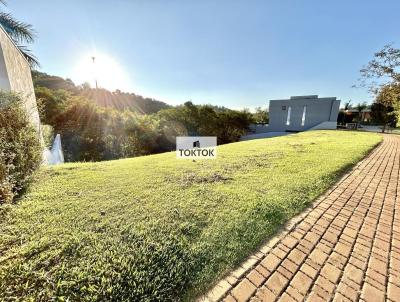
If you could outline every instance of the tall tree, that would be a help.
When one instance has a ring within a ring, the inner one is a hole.
[[[384,118],[384,126],[381,132],[384,132],[390,120],[392,120],[393,108],[398,108],[400,100],[400,49],[395,48],[391,45],[385,45],[382,50],[374,54],[374,58],[369,62],[367,66],[361,69],[361,86],[367,87],[375,97],[375,103],[380,104],[383,110],[383,114],[387,117]]]
[[[391,45],[385,45],[381,51],[375,53],[373,59],[369,62],[367,66],[360,70],[362,76],[361,81],[362,86],[368,87],[373,94],[378,94],[381,87],[390,84],[400,83],[400,49],[395,48]]]
[[[380,113],[374,112],[375,116],[381,116],[381,119],[384,125],[382,131],[382,132],[386,132],[385,131],[388,126],[396,127],[396,121],[398,120],[400,100],[400,83],[398,84],[389,84],[382,86],[378,93],[376,97],[376,103],[380,105],[374,107],[375,111],[380,111]]]
[[[0,12],[0,24],[13,40],[24,56],[28,61],[31,67],[39,66],[38,60],[32,53],[28,47],[23,44],[30,44],[34,42],[35,34],[32,25],[16,20],[11,14],[1,11]],[[4,6],[6,5],[6,0],[0,0],[0,4]]]

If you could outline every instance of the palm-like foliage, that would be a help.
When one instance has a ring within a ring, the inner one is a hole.
[[[35,33],[31,25],[14,19],[12,15],[4,12],[0,12],[0,24],[13,40],[30,64],[32,66],[38,66],[39,64],[37,59],[25,45],[21,45],[21,43],[27,43],[29,44],[33,42],[35,37]],[[0,0],[0,4],[6,5],[6,2],[4,0]]]

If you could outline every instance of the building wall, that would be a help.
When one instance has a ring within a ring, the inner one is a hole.
[[[340,101],[333,97],[331,98],[319,98],[316,96],[309,96],[291,97],[290,99],[278,100],[271,100],[269,106],[269,131],[302,131],[307,130],[325,122],[332,122],[336,123],[340,105]],[[290,121],[289,125],[286,124],[289,107],[291,108]],[[306,105],[306,112],[304,125],[302,125],[302,119],[304,107]],[[328,123],[331,125],[334,123]]]
[[[25,101],[25,107],[28,115],[32,123],[39,132],[40,134],[40,120],[35,96],[30,67],[27,61],[1,26],[0,27],[0,89],[8,91],[18,92]]]

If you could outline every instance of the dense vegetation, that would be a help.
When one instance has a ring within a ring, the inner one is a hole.
[[[72,81],[33,71],[36,95],[41,114],[42,123],[53,126],[54,132],[61,134],[66,161],[95,161],[122,158],[169,151],[175,148],[175,136],[192,135],[217,136],[219,144],[237,141],[246,131],[252,119],[252,115],[245,111],[236,111],[225,108],[208,105],[194,105],[190,101],[180,106],[172,107],[157,101],[118,91],[112,93],[103,89],[93,89],[85,85],[76,87]]]
[[[23,100],[17,95],[0,91],[0,204],[4,202],[10,202],[26,186],[35,170],[39,167],[42,159],[42,150],[37,132],[31,125],[23,107]]]
[[[0,300],[8,301],[170,301],[189,300],[206,289],[227,270],[234,266],[277,230],[278,226],[301,210],[336,180],[343,170],[361,159],[382,138],[376,134],[342,131],[311,131],[284,137],[250,141],[219,146],[217,160],[196,162],[176,159],[174,152],[115,161],[94,163],[72,163],[43,169],[39,178],[18,206],[0,206]]]

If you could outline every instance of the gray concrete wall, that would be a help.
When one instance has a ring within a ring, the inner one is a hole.
[[[6,90],[8,91],[11,89],[6,67],[3,52],[0,44],[0,89]]]
[[[289,99],[275,100],[271,100],[269,106],[269,131],[304,131],[316,126],[324,122],[336,122],[339,110],[340,100],[336,100],[336,97],[323,98],[319,98],[316,96],[306,96],[292,97]],[[290,125],[286,125],[289,106],[291,109]],[[302,125],[302,119],[304,107],[306,105],[306,112],[304,125]]]
[[[25,107],[28,115],[32,123],[40,134],[40,121],[34,90],[31,74],[30,66],[25,58],[1,26],[0,27],[0,89],[17,92],[25,101]]]

